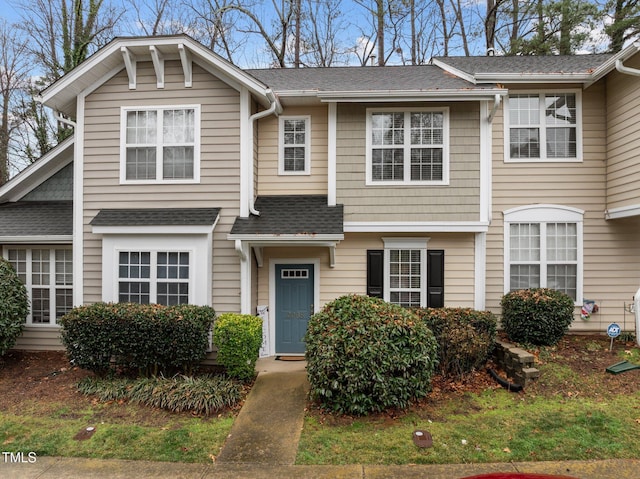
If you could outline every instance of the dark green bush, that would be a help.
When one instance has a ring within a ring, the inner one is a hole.
[[[236,406],[241,399],[242,387],[237,383],[230,379],[219,376],[176,376],[171,378],[158,377],[135,379],[114,378],[108,379],[101,379],[92,377],[83,379],[78,386],[79,391],[84,394],[95,396],[102,401],[127,400],[148,406],[166,409],[174,412],[189,411],[199,414],[208,415],[222,409]]]
[[[466,308],[443,308],[433,309],[416,309],[416,314],[424,321],[434,334],[438,344],[438,351],[439,367],[441,374],[449,376],[459,376],[472,371],[485,364],[494,346],[497,332],[497,319],[492,313],[485,311],[478,311]]]
[[[15,271],[11,265],[7,260],[0,258],[0,356],[2,356],[10,349],[14,346],[15,342],[21,333],[29,311],[29,304],[28,295],[25,287],[18,277]]]
[[[91,305],[74,308],[60,320],[62,340],[71,361],[78,366],[102,375],[120,370],[135,371],[146,376],[179,371],[188,373],[204,358],[208,344],[208,335],[215,316],[214,310],[206,306],[183,305],[167,307],[159,305],[144,305],[129,303],[96,303]]]
[[[213,333],[213,343],[217,348],[217,362],[225,368],[229,376],[242,380],[252,379],[255,375],[255,364],[259,354],[259,350],[262,343],[262,319],[256,316],[231,313],[224,313],[217,318]]]
[[[341,413],[361,415],[394,407],[406,408],[412,400],[425,396],[430,391],[432,374],[437,361],[437,346],[433,334],[422,320],[407,309],[387,303],[380,299],[365,296],[347,295],[330,302],[318,313],[311,317],[306,337],[307,372],[311,386],[311,396],[324,408]]]
[[[574,300],[564,293],[556,290],[545,288],[537,288],[514,291],[504,295],[501,301],[502,311],[501,326],[512,341],[528,343],[536,345],[554,345],[566,334],[573,319],[574,307]]]

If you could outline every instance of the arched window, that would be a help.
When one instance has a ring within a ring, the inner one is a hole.
[[[565,292],[578,304],[582,303],[583,249],[583,221],[584,211],[566,206],[539,204],[510,209],[504,212],[504,284],[505,293],[514,290],[541,287],[551,288]]]

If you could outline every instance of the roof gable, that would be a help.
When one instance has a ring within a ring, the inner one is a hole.
[[[185,74],[185,87],[190,88],[189,78],[191,62],[195,62],[203,68],[237,90],[247,88],[265,107],[270,104],[266,85],[205,47],[190,37],[183,35],[148,37],[118,37],[40,93],[39,100],[56,111],[75,117],[77,97],[83,93],[89,93],[125,68],[130,78],[130,88],[135,89],[135,71],[137,61],[152,61],[158,76],[158,85],[161,85],[164,60],[176,59],[181,60]]]
[[[640,42],[635,42],[616,54],[564,55],[528,56],[437,57],[432,58],[432,64],[440,67],[454,75],[464,78],[473,83],[484,83],[488,82],[505,83],[581,83],[587,87],[614,70],[618,62],[622,62],[638,53],[640,49]]]
[[[75,141],[73,136],[63,141],[35,162],[23,170],[0,188],[0,203],[9,201],[13,202],[21,199],[37,188],[61,170],[69,165],[73,162],[74,147]]]

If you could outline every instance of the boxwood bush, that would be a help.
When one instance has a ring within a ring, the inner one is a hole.
[[[430,391],[432,374],[437,361],[437,346],[433,334],[422,320],[407,309],[387,303],[380,299],[365,296],[347,295],[330,302],[310,319],[306,336],[306,347],[307,370],[311,388],[311,396],[321,407],[340,413],[360,415],[381,411],[394,407],[405,408],[415,399],[423,397]]]
[[[416,314],[424,321],[434,334],[438,344],[439,369],[441,374],[448,376],[460,376],[480,367],[485,364],[494,346],[497,332],[497,318],[492,313],[465,308],[428,308],[415,310]]]
[[[21,333],[29,311],[29,303],[27,291],[24,285],[9,262],[0,257],[0,356],[3,356],[7,351],[13,347],[17,339]]]
[[[512,341],[537,345],[554,345],[566,334],[573,319],[574,307],[574,300],[564,293],[556,290],[545,288],[535,288],[515,291],[505,294],[501,300],[502,312],[501,326]]]
[[[227,374],[235,379],[246,380],[252,379],[255,375],[255,364],[259,354],[259,350],[262,343],[262,319],[256,316],[231,313],[224,313],[217,318],[213,333],[213,342],[217,349],[217,363],[225,367]]]
[[[90,370],[100,375],[117,372],[121,370],[134,371],[143,376],[180,372],[189,373],[204,358],[208,345],[208,335],[215,316],[214,310],[206,306],[183,305],[167,307],[155,304],[147,305],[128,303],[96,303],[91,305],[74,308],[60,320],[62,340],[70,360],[79,367]]]

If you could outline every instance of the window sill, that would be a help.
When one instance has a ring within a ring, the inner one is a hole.
[[[584,159],[580,158],[519,158],[515,159],[509,158],[505,158],[503,163],[529,163],[533,164],[540,163],[582,163]]]
[[[404,181],[377,181],[367,180],[364,186],[371,187],[387,187],[391,186],[398,187],[398,186],[405,187],[414,187],[437,186],[449,186],[449,180],[433,181],[412,181],[408,182]]]

